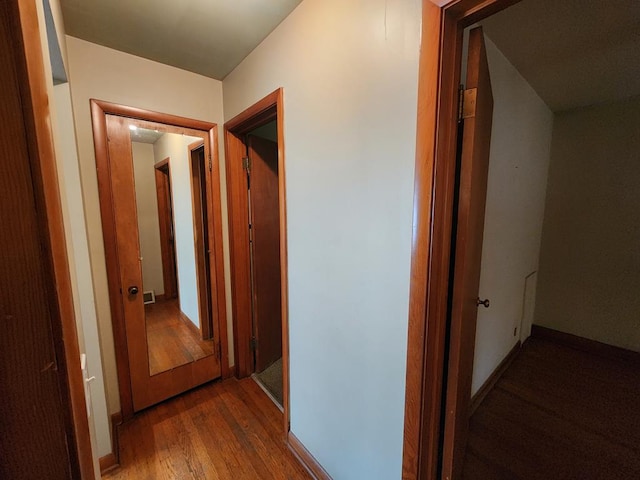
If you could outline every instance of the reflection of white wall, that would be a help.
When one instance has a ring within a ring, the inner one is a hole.
[[[161,249],[154,164],[155,164],[153,145],[144,143],[132,142],[132,150],[136,198],[137,215],[140,247],[140,254],[142,261],[143,291],[153,290],[157,296],[164,293],[164,288]]]
[[[519,329],[523,313],[526,276],[537,270],[541,237],[553,117],[552,113],[532,88],[489,39],[485,39],[494,99],[493,120],[479,295],[492,301],[489,309],[478,308],[472,393],[476,392],[521,337],[519,330],[514,336],[514,329]],[[528,287],[535,288],[535,282],[528,281]],[[523,325],[524,337],[528,336],[528,329]],[[528,315],[533,307],[527,301]]]
[[[202,139],[178,134],[166,133],[154,145],[154,157],[156,163],[169,157],[174,223],[174,230],[179,297],[180,307],[182,311],[196,326],[200,325],[198,306],[198,293],[196,269],[192,198],[191,194],[190,159],[188,152],[188,145]]]

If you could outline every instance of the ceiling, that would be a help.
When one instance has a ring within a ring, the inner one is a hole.
[[[77,38],[220,80],[230,73],[302,0],[77,0],[61,0],[66,33]]]
[[[524,0],[515,5],[483,21],[483,30],[554,112],[640,95],[640,0]]]

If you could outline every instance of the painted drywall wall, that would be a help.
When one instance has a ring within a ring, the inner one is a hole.
[[[111,453],[111,441],[109,433],[109,419],[107,410],[95,304],[91,279],[90,264],[79,170],[69,84],[62,84],[54,87],[54,102],[56,106],[56,115],[55,126],[56,160],[62,173],[59,178],[64,207],[65,227],[74,298],[74,307],[79,325],[78,331],[81,336],[81,351],[87,355],[88,378],[94,377],[89,386],[91,409],[90,425],[95,432],[94,452],[98,458]]]
[[[202,139],[171,133],[166,133],[153,144],[155,164],[169,157],[169,164],[173,212],[177,278],[180,309],[196,326],[200,327],[200,321],[198,305],[198,285],[196,273],[196,263],[194,237],[193,206],[192,200],[190,158],[188,151],[188,145]]]
[[[532,304],[525,301],[525,289],[529,292],[535,287],[535,275],[538,265],[553,122],[553,114],[533,89],[490,40],[485,37],[494,104],[484,230],[479,296],[490,299],[490,308],[478,308],[472,389],[472,394],[476,392],[519,340],[528,337],[531,325],[523,325],[522,337],[520,331],[524,312],[531,318]]]
[[[420,0],[306,0],[223,81],[225,116],[228,120],[280,86],[284,88],[284,130],[286,165],[288,254],[291,430],[334,479],[388,479],[401,477],[406,354],[416,130],[417,85],[421,8]]]
[[[156,295],[164,294],[164,286],[161,249],[160,233],[155,176],[155,167],[154,148],[153,144],[132,142],[132,155],[133,159],[137,217],[143,280],[143,291],[154,291]]]
[[[67,49],[70,81],[76,132],[90,256],[90,262],[97,310],[109,413],[119,412],[120,407],[105,262],[96,173],[89,100],[93,98],[212,122],[223,125],[222,98],[222,83],[205,77],[120,52],[67,36]],[[225,254],[225,271],[229,270],[227,236],[225,232],[223,246]],[[230,289],[227,287],[227,299],[228,323],[231,318]],[[226,190],[223,182],[222,189],[222,209],[226,211]],[[227,218],[223,215],[223,230],[227,230]],[[219,153],[222,157],[223,148],[221,143]]]
[[[535,323],[550,328],[631,350],[640,351],[640,248],[640,217],[637,212],[640,198],[640,97],[627,101],[585,108],[556,114],[554,128],[542,244]]]

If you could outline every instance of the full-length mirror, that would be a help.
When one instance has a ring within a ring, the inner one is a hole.
[[[226,355],[226,341],[219,167],[216,152],[216,124],[101,102],[93,101],[94,136],[100,193],[102,219],[121,397],[124,411],[132,413],[222,375],[222,358]]]
[[[133,119],[129,125],[133,160],[142,283],[150,375],[156,374],[199,359],[214,353],[210,313],[209,274],[205,260],[208,251],[207,224],[203,183],[206,169],[204,163],[204,138],[171,132],[171,128],[164,125],[141,125]]]

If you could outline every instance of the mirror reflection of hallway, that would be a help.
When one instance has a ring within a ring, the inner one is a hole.
[[[206,307],[199,306],[201,292],[206,298],[207,278],[199,272],[205,273],[203,262],[205,246],[202,201],[202,174],[199,163],[192,161],[191,144],[198,151],[204,151],[202,138],[141,127],[132,122],[129,126],[130,130],[136,197],[136,206],[143,282],[142,287],[145,314],[150,376],[206,357],[215,353],[208,323],[208,302]]]
[[[280,238],[277,124],[274,119],[268,123],[251,131],[246,137],[248,164],[248,186],[250,227],[253,315],[254,378],[281,407],[283,403],[282,326],[280,262]]]
[[[128,419],[136,412],[221,376],[223,354],[226,337],[223,321],[226,317],[222,261],[222,231],[220,217],[219,165],[215,143],[215,124],[93,100],[92,107],[102,221],[121,403],[123,418]]]

